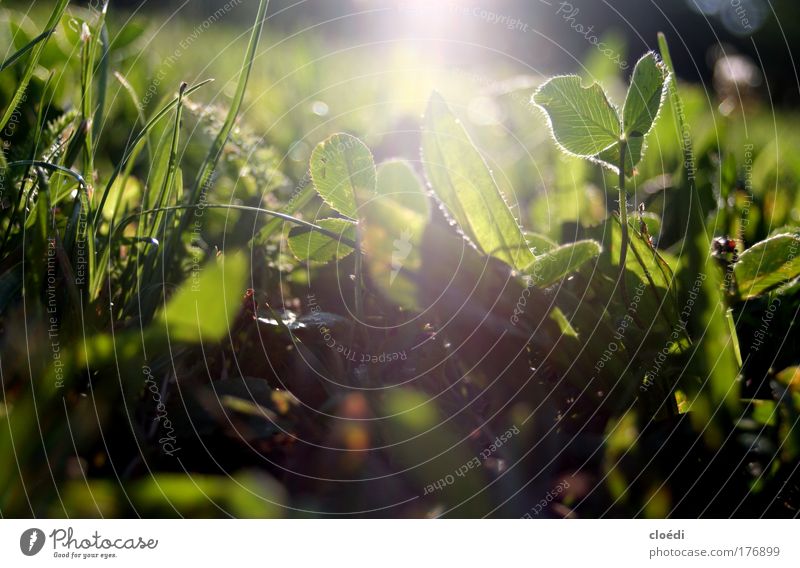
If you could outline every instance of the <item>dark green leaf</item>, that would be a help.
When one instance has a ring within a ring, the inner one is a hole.
[[[775,236],[758,243],[743,253],[734,267],[735,274],[740,296],[745,299],[755,297],[784,282],[800,276],[800,236],[789,234]]]

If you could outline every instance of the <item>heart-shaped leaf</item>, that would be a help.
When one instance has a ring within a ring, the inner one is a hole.
[[[532,102],[546,113],[552,133],[559,147],[567,153],[586,158],[592,158],[619,142],[622,133],[622,129],[618,112],[611,104],[602,88],[595,83],[584,89],[580,76],[556,76],[542,85],[533,95]]]
[[[667,74],[663,65],[657,58],[654,52],[649,52],[638,61],[634,70],[623,110],[623,121],[624,133],[628,139],[646,136],[651,129],[662,107],[667,91]]]
[[[800,275],[800,236],[791,234],[782,234],[762,241],[742,253],[734,267],[734,271],[740,296],[744,299],[755,297],[782,283]]]
[[[372,154],[365,144],[352,135],[340,133],[333,135],[316,146],[312,154],[310,162],[311,175],[315,188],[324,201],[336,211],[352,219],[357,219],[358,200],[365,196],[375,195],[376,172]]]
[[[289,247],[296,258],[300,260],[324,263],[334,260],[342,259],[349,255],[353,250],[351,246],[313,229],[305,227],[295,227],[290,231],[288,241]],[[353,221],[337,218],[317,220],[315,224],[326,230],[339,235],[350,242],[354,242],[356,238],[356,225]]]
[[[655,54],[651,52],[641,58],[637,63],[634,70],[623,110],[623,130],[626,140],[625,175],[632,176],[645,151],[645,137],[651,129],[661,109],[667,93],[667,73]],[[614,171],[618,171],[620,159],[620,143],[618,142],[597,156],[604,165],[609,165]]]
[[[619,115],[600,86],[596,84],[584,88],[578,76],[555,77],[541,86],[533,96],[533,103],[543,109],[547,115],[552,134],[558,146],[567,153],[588,159],[618,172],[621,159],[621,144],[625,144],[625,175],[632,176],[645,151],[644,138],[651,129],[666,96],[668,75],[665,68],[652,51],[642,57],[635,67],[623,110],[623,119],[621,124]]]
[[[434,93],[430,99],[425,117],[425,130],[422,137],[422,149],[425,171],[432,188],[448,214],[457,222],[463,232],[485,254],[493,256],[517,269],[530,265],[534,259],[518,223],[501,193],[485,161],[472,142],[466,131],[438,93]]]

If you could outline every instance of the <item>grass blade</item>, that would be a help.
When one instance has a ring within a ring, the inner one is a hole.
[[[196,203],[199,198],[201,192],[208,182],[216,166],[222,151],[237,118],[244,97],[264,22],[269,0],[260,0],[258,11],[250,39],[234,97],[222,127],[218,133],[209,150],[202,165],[199,169],[197,177],[191,190],[190,203]],[[186,218],[182,219],[180,234],[185,227]]]
[[[699,422],[709,423],[711,410],[718,404],[724,404],[729,412],[733,412],[738,401],[739,389],[735,383],[739,370],[732,337],[726,318],[726,310],[721,297],[721,276],[710,255],[710,238],[707,232],[695,176],[695,158],[688,125],[685,120],[684,106],[676,82],[673,78],[669,83],[669,93],[680,141],[683,145],[684,163],[684,182],[691,202],[684,248],[686,252],[677,275],[680,283],[680,305],[693,307],[684,322],[693,341],[692,356],[685,374],[700,381],[695,389],[698,396],[696,410],[692,415]],[[666,38],[661,32],[658,39],[662,58],[670,74],[674,78],[674,69]],[[707,428],[705,437],[710,444],[715,445],[721,443],[721,434],[718,428]]]
[[[50,36],[55,30],[52,28],[41,33],[12,55],[0,64],[0,72],[11,66],[40,42]]]
[[[139,143],[149,134],[150,130],[174,108],[178,104],[180,97],[176,96],[157,113],[149,121],[127,145],[123,156],[115,168],[106,185],[102,197],[94,215],[94,226],[98,227],[99,218],[109,194],[111,187],[135,151]],[[189,88],[183,93],[183,97],[187,97],[202,87],[214,80],[212,79],[207,79]]]
[[[46,41],[50,34],[48,35],[32,47],[31,56],[25,69],[22,79],[3,116],[0,120],[0,132],[4,129],[15,111],[25,92],[44,48]],[[69,0],[58,0],[51,14],[46,26],[46,30],[54,31],[56,26],[60,20],[68,4]]]

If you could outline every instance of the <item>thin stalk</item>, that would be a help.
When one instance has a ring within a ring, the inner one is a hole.
[[[135,214],[130,215],[122,220],[115,228],[115,232],[120,230],[139,217],[143,215],[155,213],[162,211],[171,211],[197,209],[211,208],[224,209],[229,209],[261,213],[282,219],[287,222],[314,230],[357,250],[358,246],[357,243],[343,237],[338,233],[324,229],[324,228],[309,222],[278,212],[261,208],[249,206],[228,204],[202,203],[190,205],[178,205],[145,210]]]
[[[363,254],[361,248],[361,242],[360,227],[356,226],[356,246],[354,250],[355,257],[354,268],[354,305],[356,320],[350,335],[350,343],[352,348],[356,343],[356,337],[358,337],[358,342],[361,346],[362,351],[366,353],[370,353],[369,334],[363,322],[365,321],[364,300],[364,283]],[[365,384],[371,385],[369,365],[363,367]],[[354,369],[357,365],[351,362],[347,364],[350,368],[350,375],[354,377]]]
[[[155,202],[156,208],[160,208],[165,203],[169,202],[175,189],[176,180],[179,170],[178,150],[183,107],[183,98],[188,84],[182,83],[179,89],[178,101],[171,139],[168,162],[167,167],[161,188]],[[166,234],[167,227],[169,222],[169,216],[160,214],[156,216],[150,231],[150,237],[157,238],[159,232]]]
[[[356,319],[359,326],[364,320],[363,291],[363,258],[361,248],[361,244],[360,227],[356,227],[356,246],[354,250],[355,257],[354,268],[354,304]]]
[[[355,255],[355,299],[354,297],[356,316],[359,321],[363,321],[363,297],[362,293],[363,281],[363,259],[360,246],[361,242],[360,236],[357,227],[356,232],[356,248],[354,249]]]
[[[100,201],[97,208],[94,213],[93,224],[96,230],[99,228],[100,216],[113,184],[131,157],[139,143],[149,134],[150,130],[175,107],[177,106],[180,97],[176,96],[166,105],[159,110],[126,146],[126,148],[120,161],[119,161],[107,182]],[[186,89],[182,96],[184,99],[203,86],[214,80],[208,79]]]
[[[83,142],[84,150],[84,171],[91,183],[94,168],[93,114],[92,90],[94,59],[94,42],[89,26],[84,22],[81,32],[82,47],[81,54],[81,115],[82,121],[85,125]]]
[[[97,93],[98,97],[93,122],[95,140],[99,139],[100,135],[100,130],[104,124],[104,116],[108,83],[110,41],[106,21],[105,21],[108,4],[107,0],[102,10],[101,18],[97,25],[99,28],[99,38],[95,49],[99,49],[101,55],[98,64],[98,78]]]
[[[201,193],[206,192],[211,181],[224,147],[234,126],[244,99],[246,90],[266,16],[269,0],[260,0],[255,21],[252,29],[237,85],[235,93],[222,127],[213,141],[191,188],[188,201],[191,205],[199,202],[201,198]],[[190,219],[185,215],[180,221],[178,229],[175,233],[176,237],[184,232]]]
[[[625,162],[627,147],[627,140],[623,138],[620,143],[619,182],[619,205],[620,219],[622,231],[622,239],[620,253],[620,279],[621,287],[624,303],[628,304],[628,297],[625,279],[625,272],[627,255],[627,251],[629,244],[628,217],[627,216],[627,198],[625,184]]]

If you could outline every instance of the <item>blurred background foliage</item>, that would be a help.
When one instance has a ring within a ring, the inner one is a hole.
[[[468,317],[443,334],[436,316],[418,317],[376,293],[366,304],[381,332],[360,340],[352,316],[354,259],[308,267],[289,252],[282,237],[288,230],[251,211],[207,208],[195,234],[193,218],[176,214],[139,222],[141,211],[156,206],[158,188],[168,188],[173,203],[183,203],[233,103],[258,2],[112,2],[104,21],[96,3],[72,3],[44,46],[25,94],[2,134],[5,163],[46,160],[79,171],[93,192],[108,184],[109,199],[103,207],[89,194],[99,252],[109,251],[89,291],[59,287],[57,299],[64,368],[54,365],[48,326],[47,222],[63,235],[79,230],[81,187],[73,178],[34,167],[3,169],[0,298],[3,394],[1,513],[5,516],[290,516],[352,513],[377,516],[523,516],[562,479],[571,485],[547,516],[794,516],[798,503],[798,340],[795,323],[800,296],[797,280],[746,300],[723,292],[741,365],[736,409],[721,418],[685,385],[686,352],[672,353],[656,389],[630,409],[631,396],[584,386],[626,306],[609,293],[614,272],[616,176],[558,152],[529,97],[548,75],[573,72],[605,86],[613,100],[622,101],[629,75],[572,26],[591,26],[611,51],[632,66],[664,30],[672,48],[684,106],[680,118],[668,104],[649,139],[650,149],[629,188],[630,203],[645,206],[652,242],[675,271],[686,253],[687,220],[691,214],[678,117],[692,126],[699,202],[711,236],[731,236],[740,252],[775,234],[797,234],[800,223],[800,121],[796,72],[791,66],[800,33],[792,1],[746,2],[754,30],[744,33],[724,2],[574,2],[574,21],[557,2],[432,3],[409,1],[271,1],[242,105],[205,196],[208,202],[279,210],[314,222],[330,212],[315,193],[299,205],[313,148],[335,132],[350,132],[365,141],[377,163],[402,157],[421,174],[419,125],[431,92],[439,91],[468,130],[523,228],[560,244],[591,237],[605,244],[601,259],[536,298],[541,306],[559,307],[541,333],[576,335],[548,359],[538,346],[512,343],[489,365],[471,360],[498,335],[461,336],[477,324]],[[7,58],[42,32],[55,2],[10,3],[0,6],[0,31]],[[423,345],[414,356],[367,372],[328,349],[312,313],[311,295],[322,309],[324,326],[369,353],[403,352],[411,345]],[[606,369],[609,381],[650,366],[670,329],[625,338],[632,357]],[[149,132],[116,182],[108,183],[137,133],[180,89],[214,78],[182,101],[182,121],[172,111]],[[425,488],[459,469],[514,424],[522,431],[479,470],[428,497]],[[491,314],[498,293],[512,306],[522,291],[477,278],[482,294],[474,308]],[[27,69],[25,58],[0,72],[0,108],[7,109]],[[428,232],[424,250],[461,259],[463,242]],[[209,309],[202,338],[183,314],[193,299]],[[436,292],[449,265],[422,254]],[[97,47],[86,87],[84,22]],[[164,398],[174,439],[166,441],[155,393]],[[434,369],[410,387],[381,391],[416,376],[418,369]],[[531,366],[545,360],[544,377],[526,381]],[[489,13],[520,21],[512,29],[490,21]],[[207,284],[191,288],[200,264]],[[759,331],[776,304],[780,307],[765,332]],[[246,249],[247,271],[233,254]],[[59,253],[59,271],[75,264]],[[434,209],[431,227],[447,226]],[[158,379],[151,390],[143,365]],[[635,268],[629,288],[645,277]],[[690,399],[695,400],[693,420],[686,419]],[[81,105],[89,96],[92,122]],[[164,449],[174,441],[178,459]]]

